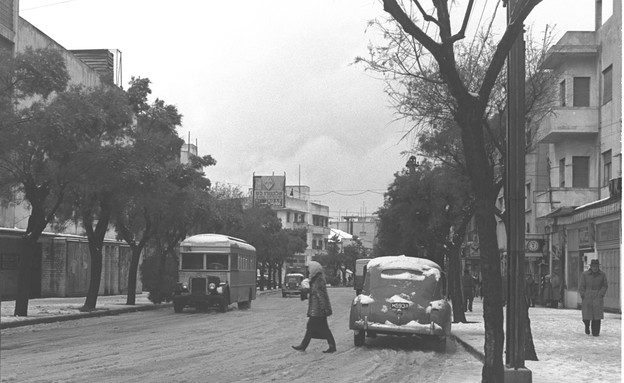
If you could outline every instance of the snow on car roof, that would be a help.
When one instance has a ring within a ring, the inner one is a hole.
[[[437,281],[440,277],[440,268],[438,264],[430,260],[422,258],[410,257],[403,255],[398,256],[385,256],[372,259],[367,266],[368,269],[376,268],[385,269],[406,269],[419,270],[426,276],[434,275]]]

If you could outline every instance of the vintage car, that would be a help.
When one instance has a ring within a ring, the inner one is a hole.
[[[290,295],[301,295],[301,282],[306,277],[301,273],[289,273],[285,275],[284,282],[282,285],[282,297],[286,297]]]
[[[379,334],[386,335],[427,337],[432,340],[435,348],[441,351],[446,348],[446,337],[450,335],[452,310],[448,301],[442,296],[441,269],[435,262],[425,259],[400,255],[402,256],[387,256],[375,258],[368,262],[362,292],[353,300],[350,310],[349,328],[354,330],[354,346],[361,346],[365,344],[365,336],[374,337]]]

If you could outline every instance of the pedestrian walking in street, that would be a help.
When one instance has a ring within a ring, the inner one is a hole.
[[[312,339],[324,339],[328,341],[329,348],[322,353],[332,353],[336,351],[336,344],[333,335],[328,326],[327,317],[333,314],[326,286],[326,282],[322,267],[318,262],[311,261],[309,265],[309,270],[310,286],[308,294],[309,298],[307,315],[309,318],[307,324],[306,332],[300,345],[292,346],[294,350],[304,351],[307,347]]]
[[[475,284],[473,279],[468,269],[465,269],[464,274],[462,277],[462,285],[464,296],[464,312],[468,310],[468,311],[472,312],[472,308],[474,296],[474,292]]]
[[[598,259],[593,259],[590,264],[590,269],[582,273],[580,282],[579,291],[582,301],[582,317],[585,327],[585,333],[589,335],[591,325],[591,334],[594,336],[599,336],[601,324],[601,321],[604,317],[604,299],[608,286],[605,273],[600,270]]]

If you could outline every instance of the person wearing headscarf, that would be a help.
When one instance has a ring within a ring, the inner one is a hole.
[[[327,340],[329,347],[324,353],[332,353],[336,351],[336,344],[333,335],[328,326],[327,317],[333,314],[326,286],[326,282],[322,267],[318,262],[311,261],[309,265],[309,291],[303,291],[308,294],[308,309],[307,314],[308,318],[306,332],[300,345],[292,346],[295,350],[304,351],[307,347],[312,339],[323,339]]]
[[[582,317],[585,327],[585,334],[590,335],[590,325],[592,336],[599,336],[601,324],[604,314],[604,299],[608,286],[605,273],[600,270],[598,259],[593,259],[590,264],[590,269],[582,273],[579,287],[579,291],[582,301],[581,307],[582,309]]]

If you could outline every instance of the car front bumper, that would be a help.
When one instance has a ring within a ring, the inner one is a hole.
[[[359,330],[370,331],[382,334],[420,335],[429,335],[444,336],[446,333],[443,327],[434,322],[426,324],[422,324],[412,321],[403,325],[397,325],[388,321],[384,323],[369,322],[367,317],[364,319],[355,321],[351,326],[353,330]]]

